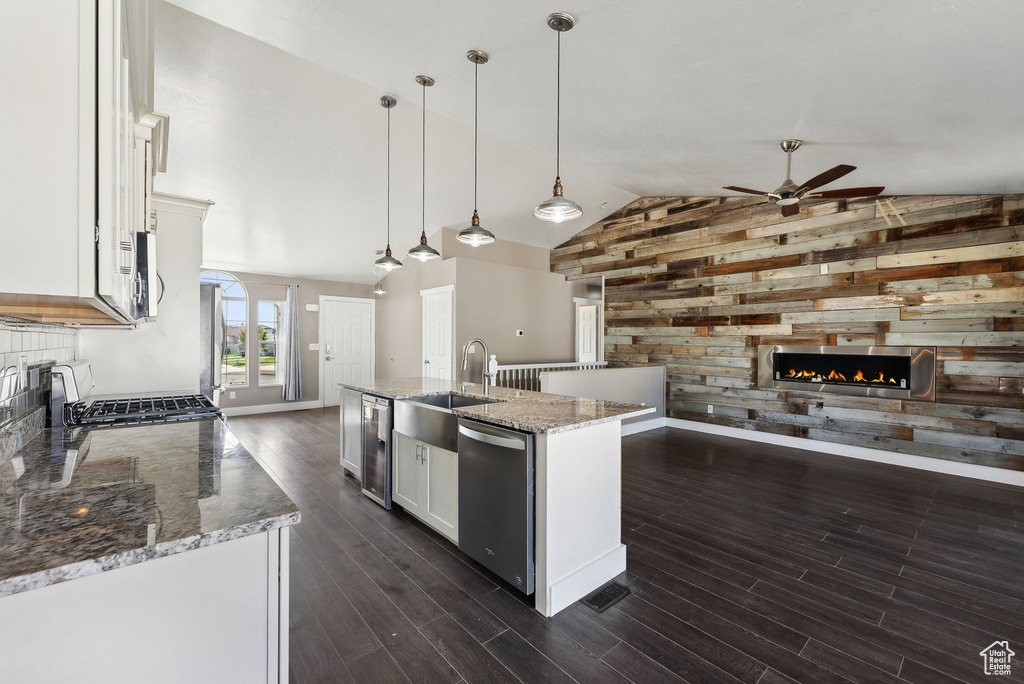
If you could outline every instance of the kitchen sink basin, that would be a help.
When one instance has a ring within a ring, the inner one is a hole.
[[[474,406],[494,402],[491,399],[482,397],[470,397],[459,395],[452,393],[443,393],[445,394],[432,395],[409,400],[413,403],[417,403],[426,404],[435,407],[449,410],[455,408]]]
[[[468,397],[450,393],[444,393],[395,402],[394,427],[397,432],[425,443],[451,451],[457,451],[458,433],[458,417],[453,413],[452,409],[491,403],[499,400],[482,397]]]

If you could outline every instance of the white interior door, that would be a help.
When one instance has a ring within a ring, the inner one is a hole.
[[[422,338],[423,376],[445,380],[452,380],[453,350],[452,342],[453,330],[452,297],[454,291],[450,285],[445,287],[421,291],[422,303]]]
[[[369,383],[374,380],[374,301],[370,300],[323,296],[321,300],[322,326],[321,358],[323,366],[323,394],[325,406],[339,405],[341,398],[338,382]]]
[[[577,338],[578,342],[577,361],[582,363],[598,361],[597,354],[598,324],[597,304],[579,305],[577,309]]]

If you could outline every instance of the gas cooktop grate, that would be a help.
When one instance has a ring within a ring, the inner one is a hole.
[[[73,424],[80,425],[146,423],[193,419],[220,415],[219,409],[204,395],[178,395],[173,396],[101,400],[90,403],[80,402],[72,407]]]

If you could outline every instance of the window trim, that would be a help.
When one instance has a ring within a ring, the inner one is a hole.
[[[257,387],[282,387],[284,383],[283,376],[283,369],[280,364],[281,358],[280,351],[287,348],[287,340],[280,339],[280,333],[284,319],[287,315],[287,301],[276,299],[256,299],[256,313],[257,335],[260,326],[264,323],[260,318],[260,304],[269,304],[277,306],[277,310],[280,318],[275,329],[275,339],[271,341],[258,340],[260,347],[257,351]],[[272,381],[264,382],[262,372],[261,353],[263,344],[273,345],[275,353],[275,373]]]

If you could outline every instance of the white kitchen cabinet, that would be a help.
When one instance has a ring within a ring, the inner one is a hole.
[[[425,472],[424,493],[424,521],[456,543],[458,539],[458,458],[456,453],[434,446],[424,445],[421,454],[421,465]]]
[[[361,478],[362,443],[362,393],[356,390],[342,388],[340,406],[341,440],[341,465],[353,474],[356,478]]]
[[[396,431],[393,433],[392,484],[392,499],[407,511],[456,543],[458,539],[458,459],[456,453],[414,439]]]
[[[53,322],[116,323],[134,322],[133,308],[138,289],[135,255],[136,233],[148,230],[147,190],[151,195],[152,153],[144,130],[137,127],[140,117],[152,110],[152,30],[147,0],[52,0],[42,3],[13,3],[5,9],[5,20],[0,26],[0,54],[6,67],[0,71],[0,90],[12,106],[5,108],[5,125],[0,128],[0,178],[0,201],[9,230],[4,233],[3,250],[9,256],[0,272],[0,314]]]
[[[422,503],[423,499],[421,481],[424,477],[421,471],[420,462],[422,443],[394,430],[392,448],[392,500],[400,505],[408,512],[422,519]]]

